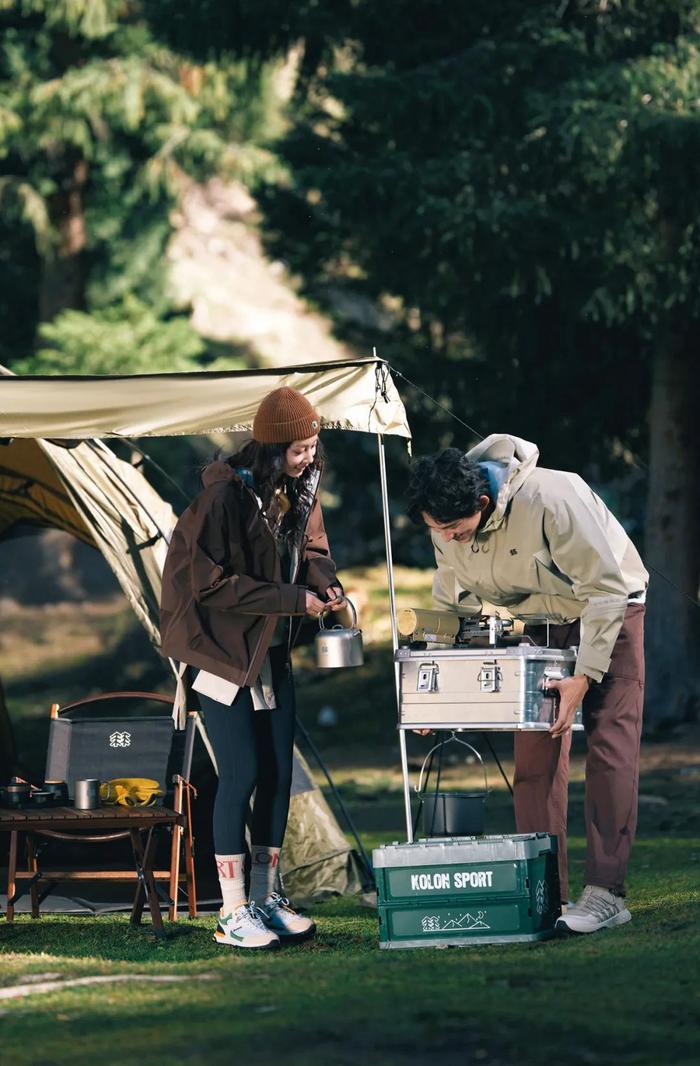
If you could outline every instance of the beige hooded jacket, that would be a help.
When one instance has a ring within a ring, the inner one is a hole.
[[[471,543],[443,542],[438,533],[432,534],[437,566],[432,592],[436,607],[466,615],[480,613],[482,600],[507,608],[512,615],[528,622],[566,623],[581,618],[581,636],[575,672],[599,682],[609,668],[611,655],[630,598],[644,595],[649,577],[635,548],[623,528],[600,499],[577,474],[537,468],[538,450],[535,445],[511,435],[493,434],[466,454],[486,467],[496,498],[493,512]]]

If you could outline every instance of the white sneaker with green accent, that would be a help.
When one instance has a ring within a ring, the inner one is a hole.
[[[592,933],[605,928],[611,928],[631,921],[631,915],[624,903],[624,898],[616,895],[607,889],[592,885],[586,885],[578,902],[568,906],[565,914],[558,918],[555,927],[558,932],[580,934]]]
[[[295,941],[310,938],[315,934],[316,928],[315,923],[309,918],[296,912],[289,904],[289,900],[274,892],[266,900],[263,906],[257,908],[266,927],[275,934],[283,941]]]
[[[214,936],[214,941],[220,944],[245,949],[269,950],[279,948],[280,944],[279,938],[276,933],[266,926],[261,919],[260,912],[253,901],[239,907],[227,916],[220,916]]]

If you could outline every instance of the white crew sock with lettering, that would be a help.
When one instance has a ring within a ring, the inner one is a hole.
[[[250,897],[262,905],[269,896],[277,890],[278,884],[277,880],[280,848],[262,845],[251,845],[251,880]]]
[[[216,854],[215,858],[222,895],[222,916],[227,916],[248,901],[245,888],[245,874],[244,870],[245,854],[223,855]]]

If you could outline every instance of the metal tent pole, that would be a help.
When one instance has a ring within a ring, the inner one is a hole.
[[[337,788],[316,744],[297,714],[296,721],[297,728],[308,745],[325,777],[327,782],[357,846],[358,852],[364,865],[368,881],[365,887],[375,887],[375,881],[372,863],[359,835],[356,825]]]
[[[396,613],[390,519],[384,442],[382,434],[377,434],[385,544],[385,549],[390,606],[392,641],[392,654],[395,686],[397,721],[400,717],[400,686],[399,667],[395,657],[398,649],[398,633]],[[398,732],[404,791],[404,800],[407,838],[408,842],[413,842],[413,824],[405,731],[399,727]]]

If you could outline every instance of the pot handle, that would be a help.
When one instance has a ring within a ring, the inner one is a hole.
[[[414,787],[417,794],[422,796],[422,786],[423,776],[426,764],[431,754],[439,748],[452,741],[461,744],[469,749],[477,758],[484,774],[484,779],[485,791],[488,791],[488,783],[485,764],[481,755],[472,745],[458,737],[453,730],[451,735],[446,739],[433,746],[427,754],[421,767],[418,785]]]
[[[29,786],[30,792],[41,791],[41,789],[22,777],[18,776],[13,776],[10,780],[10,784],[23,784]]]
[[[357,625],[357,612],[355,607],[351,600],[346,596],[345,598],[352,611],[352,615],[353,619],[351,628],[356,629]],[[319,615],[319,627],[321,630],[325,630],[323,619],[325,611]],[[338,625],[331,628],[341,629],[348,628]]]

